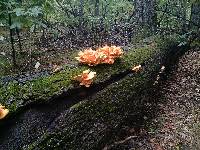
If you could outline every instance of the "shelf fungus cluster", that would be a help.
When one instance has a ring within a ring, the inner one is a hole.
[[[95,66],[99,64],[113,64],[116,58],[118,58],[122,56],[123,55],[123,51],[120,47],[114,46],[105,46],[103,47],[96,49],[98,50],[87,49],[83,51],[80,51],[78,54],[79,57],[76,57],[76,58],[80,63],[89,65],[90,66]],[[87,87],[90,87],[91,83],[92,85],[93,80],[96,76],[96,72],[93,72],[89,70],[86,70],[82,72],[83,73],[77,76],[73,79],[80,82],[80,85],[83,85]]]
[[[120,47],[114,46],[103,46],[105,47],[98,48],[96,51],[91,49],[87,49],[78,53],[79,57],[76,57],[77,60],[81,63],[86,64],[90,66],[95,66],[99,64],[113,64],[116,58],[118,58],[122,56],[123,55],[123,51]]]
[[[113,64],[116,58],[118,58],[122,56],[123,55],[123,51],[120,47],[114,46],[103,46],[105,47],[98,48],[96,51],[91,49],[87,49],[78,53],[79,57],[76,57],[76,58],[80,63],[89,65],[90,66],[95,66],[99,64]],[[80,85],[83,85],[89,88],[93,81],[93,79],[96,75],[96,72],[93,72],[89,70],[86,70],[82,72],[83,73],[73,78],[80,83]],[[134,72],[138,72],[142,70],[142,66],[140,65],[136,66],[134,66],[130,69]]]

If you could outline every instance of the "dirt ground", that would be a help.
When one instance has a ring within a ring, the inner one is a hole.
[[[161,97],[157,97],[159,110],[156,114],[156,117],[149,122],[145,125],[140,128],[138,133],[136,133],[134,128],[128,126],[129,135],[114,143],[108,146],[105,146],[104,150],[111,149],[144,150],[200,150],[200,50],[190,50],[179,59],[178,63],[167,79],[162,85],[160,89],[160,93]]]

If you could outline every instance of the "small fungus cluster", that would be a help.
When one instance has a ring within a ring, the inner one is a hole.
[[[88,69],[88,70],[83,71],[82,74],[78,75],[79,76],[74,77],[74,81],[75,80],[80,82],[80,85],[84,85],[84,86],[88,87],[92,84],[93,80],[93,79],[96,75],[96,72],[93,72]]]
[[[140,65],[136,66],[135,65],[132,69],[132,71],[136,72],[140,72],[138,71],[142,70],[142,66]]]
[[[0,119],[3,119],[9,112],[9,110],[4,107],[6,106],[2,106],[0,103]]]

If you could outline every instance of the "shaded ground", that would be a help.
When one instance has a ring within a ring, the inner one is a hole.
[[[158,101],[159,111],[157,112],[157,116],[150,124],[147,120],[147,125],[141,126],[137,130],[135,127],[127,126],[123,130],[127,130],[127,135],[122,138],[114,143],[110,145],[105,146],[104,150],[111,149],[125,149],[130,150],[139,149],[143,150],[147,149],[158,150],[169,150],[174,149],[178,150],[182,149],[189,150],[200,150],[200,50],[190,50],[179,60],[178,64],[175,68],[170,75],[168,80],[161,86],[160,93],[155,93],[154,100]],[[143,115],[144,119],[148,120],[148,115],[151,116],[148,112],[149,111],[151,114],[151,110],[143,110],[147,113],[147,116]]]

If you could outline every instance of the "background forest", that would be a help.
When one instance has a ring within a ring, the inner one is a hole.
[[[158,34],[170,34],[174,33],[179,34],[189,33],[193,30],[199,29],[200,23],[200,11],[199,13],[200,3],[198,0],[128,0],[0,0],[0,7],[0,62],[1,74],[8,74],[12,72],[15,67],[15,72],[28,71],[32,71],[37,62],[38,64],[43,64],[43,68],[51,68],[53,61],[52,59],[60,57],[59,58],[62,64],[63,62],[61,56],[70,55],[69,51],[73,49],[77,49],[89,47],[98,47],[106,44],[124,46],[138,41],[145,37],[147,37]],[[41,56],[46,56],[42,58]]]

